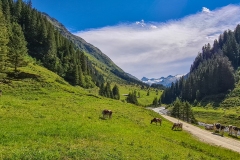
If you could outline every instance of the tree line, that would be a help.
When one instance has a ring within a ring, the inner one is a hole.
[[[235,72],[238,68],[240,64],[240,25],[237,25],[234,31],[229,30],[220,35],[218,39],[214,41],[213,46],[209,44],[202,46],[202,52],[198,54],[191,66],[189,75],[187,77],[183,77],[175,83],[172,83],[171,87],[167,88],[163,93],[161,97],[161,101],[168,104],[174,102],[177,97],[184,101],[194,102],[198,102],[209,96],[214,95],[219,95],[219,97],[224,97],[224,95],[233,89],[236,81]]]
[[[189,102],[183,102],[179,99],[178,98],[173,102],[173,106],[171,111],[170,112],[171,116],[182,120],[188,122],[193,123],[197,123],[197,121],[194,116],[193,112],[191,108],[191,106]]]
[[[104,84],[104,78],[92,64],[84,52],[76,48],[76,46],[70,41],[62,36],[47,19],[47,18],[35,9],[33,9],[31,1],[24,2],[21,0],[0,0],[0,72],[2,73],[6,72],[6,67],[13,67],[16,73],[19,66],[27,65],[23,58],[29,55],[35,59],[36,59],[37,63],[56,73],[57,74],[73,85],[78,85],[87,88],[98,86],[100,87],[103,82]]]
[[[119,100],[120,98],[120,94],[118,86],[115,84],[113,88],[111,90],[111,86],[110,82],[107,82],[105,86],[103,83],[102,83],[99,90],[99,95],[109,98]]]

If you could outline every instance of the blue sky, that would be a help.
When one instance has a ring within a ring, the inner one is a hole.
[[[115,63],[125,71],[135,76],[140,79],[144,76],[151,78],[159,78],[163,76],[182,74],[189,72],[190,67],[194,59],[204,44],[208,43],[212,44],[214,40],[218,38],[219,34],[228,29],[234,30],[235,26],[240,23],[240,0],[220,0],[216,1],[206,0],[101,0],[47,0],[32,0],[33,7],[42,12],[45,12],[55,18],[65,26],[70,32],[83,38],[88,42],[99,48],[104,53],[110,57]]]

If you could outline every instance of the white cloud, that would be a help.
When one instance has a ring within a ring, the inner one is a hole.
[[[203,11],[183,18],[182,19],[169,21],[165,23],[151,22],[145,22],[142,20],[139,22],[128,24],[124,24],[79,32],[75,34],[81,37],[90,43],[102,50],[102,52],[109,56],[117,65],[125,71],[135,76],[140,79],[144,76],[151,78],[157,78],[170,75],[183,74],[189,72],[190,67],[197,54],[201,51],[202,46],[208,43],[212,44],[215,39],[224,31],[229,29],[233,30],[240,21],[240,10],[240,6],[231,5],[211,11],[203,6]]]
[[[202,7],[202,12],[210,13],[211,12],[208,8],[204,7]]]

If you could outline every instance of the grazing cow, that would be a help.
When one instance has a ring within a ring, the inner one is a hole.
[[[103,117],[104,119],[107,115],[110,119],[112,115],[112,111],[110,110],[105,109],[105,110],[102,111]]]
[[[211,124],[206,124],[205,127],[206,130],[213,130],[214,128],[215,127]]]
[[[224,130],[226,127],[225,126],[220,124],[221,123],[215,123],[213,124],[214,128],[214,132],[218,131],[223,137],[224,131]]]
[[[172,130],[175,129],[181,129],[182,131],[183,124],[181,123],[173,123]]]
[[[233,131],[236,137],[237,137],[237,134],[239,130],[240,132],[240,128],[239,128],[235,126],[229,125],[229,135],[232,135]]]
[[[157,126],[157,123],[159,123],[161,127],[161,125],[162,119],[160,118],[153,118],[151,121],[151,125],[153,121],[154,122],[155,122]]]

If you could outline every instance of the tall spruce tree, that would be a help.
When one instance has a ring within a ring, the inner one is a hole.
[[[105,93],[106,97],[111,98],[113,98],[113,96],[111,88],[110,82],[107,82],[106,86],[105,87]]]
[[[174,103],[174,104],[173,108],[171,112],[171,116],[175,117],[176,118],[181,118],[180,112],[181,108],[181,104],[182,105],[180,100],[179,99],[178,97]]]
[[[137,94],[136,91],[131,92],[129,93],[127,98],[126,99],[127,102],[130,103],[138,105],[137,95],[135,94]]]
[[[7,57],[8,53],[8,47],[7,45],[9,41],[9,37],[8,32],[6,25],[6,22],[4,16],[2,12],[2,8],[0,5],[0,72],[3,72],[5,68],[6,64]]]
[[[158,105],[158,101],[157,97],[155,97],[152,103],[155,107]]]
[[[22,29],[20,25],[14,22],[13,21],[12,28],[12,36],[10,36],[9,48],[10,48],[8,56],[10,58],[8,59],[11,64],[14,68],[14,71],[17,72],[17,68],[26,65],[26,61],[25,63],[24,58],[27,54],[27,46],[26,48],[27,42],[25,40],[24,35]]]
[[[54,30],[50,25],[49,30],[48,38],[46,49],[46,53],[43,60],[44,60],[44,66],[48,68],[50,70],[54,72],[58,71],[57,70],[58,58],[56,57],[57,53],[56,43],[55,41]]]
[[[113,98],[119,100],[120,99],[120,95],[118,86],[115,84],[112,90],[113,96]]]

